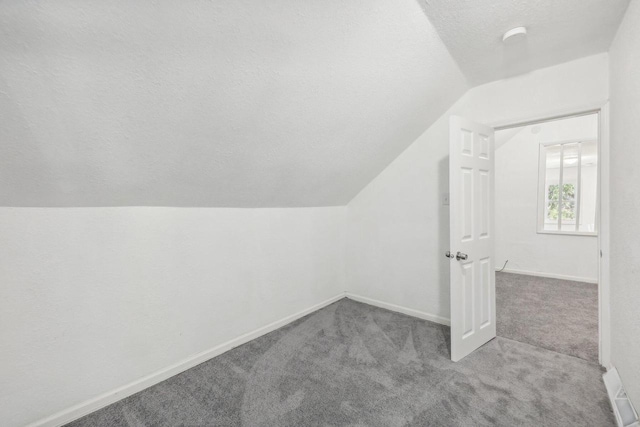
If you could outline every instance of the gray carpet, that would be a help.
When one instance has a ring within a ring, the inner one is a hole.
[[[583,360],[503,338],[497,338],[456,364],[449,360],[448,327],[344,299],[269,334],[254,340],[159,384],[74,422],[72,426],[429,426],[614,426],[614,421],[598,366]]]
[[[497,335],[598,363],[598,288],[595,284],[506,273],[496,273],[497,327]]]

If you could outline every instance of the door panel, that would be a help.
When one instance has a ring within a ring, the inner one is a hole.
[[[494,195],[494,129],[452,115],[450,123],[450,248],[452,255],[450,268],[451,316],[451,359],[458,361],[494,337],[496,333],[495,316],[495,275],[493,253],[494,248],[493,217]],[[462,256],[454,257],[459,251]]]

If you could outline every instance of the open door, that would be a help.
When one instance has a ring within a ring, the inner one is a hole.
[[[450,252],[445,253],[450,260],[451,346],[451,359],[457,362],[496,336],[495,274],[494,263],[494,129],[453,115],[450,120]]]

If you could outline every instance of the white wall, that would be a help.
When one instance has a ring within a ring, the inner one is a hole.
[[[3,426],[18,426],[37,420],[148,375],[191,356],[331,298],[345,290],[343,259],[345,208],[250,209],[162,208],[129,207],[125,208],[0,208],[0,295],[3,303],[0,312],[0,421]]]
[[[593,282],[597,282],[598,274],[598,242],[596,236],[581,236],[542,234],[537,232],[538,215],[539,167],[539,149],[541,143],[566,141],[579,139],[598,140],[598,115],[590,115],[517,128],[517,133],[513,134],[513,129],[496,132],[497,140],[500,134],[506,133],[511,136],[496,149],[495,163],[495,207],[496,239],[495,243],[496,267],[500,268],[509,260],[506,270],[511,271],[557,276]],[[583,191],[581,199],[582,213],[595,213],[596,193]],[[593,167],[582,167],[583,183],[590,182],[593,186],[597,185],[597,168]],[[576,171],[573,167],[565,172]],[[532,133],[533,127],[537,133]]]
[[[638,77],[640,68],[640,0],[632,0],[610,51],[611,59],[611,182],[611,285],[612,363],[618,370],[626,390],[636,409],[640,409],[640,221],[640,166],[640,81]]]
[[[479,122],[490,124],[502,124],[540,117],[546,117],[570,110],[583,110],[586,106],[603,105],[608,98],[608,59],[606,53],[536,71],[522,76],[477,87],[469,91],[446,113],[349,203],[347,218],[347,281],[350,292],[445,318],[449,318],[449,262],[443,255],[449,248],[449,208],[437,202],[448,189],[448,155],[449,147],[448,122],[450,114],[458,114]]]

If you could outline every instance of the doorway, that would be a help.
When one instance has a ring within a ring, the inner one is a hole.
[[[597,363],[600,359],[599,316],[600,207],[600,112],[592,112],[500,128],[495,131],[495,215],[496,315],[497,335]]]
[[[607,104],[600,108],[511,123],[488,126],[456,116],[450,118],[449,188],[450,192],[450,250],[444,254],[452,260],[450,271],[451,331],[451,358],[456,362],[496,336],[496,275],[509,274],[521,276],[505,276],[515,298],[522,298],[526,292],[533,293],[532,300],[506,302],[514,308],[511,318],[519,320],[522,325],[511,325],[519,331],[500,331],[523,341],[600,363],[606,368],[610,367],[609,258],[609,154],[608,139],[609,108]],[[503,155],[514,173],[529,170],[528,180],[514,175],[506,178],[504,186],[512,192],[519,191],[527,201],[510,196],[495,202],[496,157]],[[534,242],[502,228],[505,222],[503,215],[511,216],[508,221],[525,228],[531,239],[544,239],[541,252]],[[517,145],[511,150],[502,147],[528,135],[533,142],[529,150]],[[576,340],[563,349],[559,344],[565,338],[553,334],[554,329],[576,335]],[[527,168],[519,159],[525,150],[531,153]],[[507,250],[496,249],[496,238],[499,234]],[[543,314],[527,318],[517,304],[527,308],[533,314]],[[569,132],[572,127],[582,128],[582,133]],[[581,289],[587,295],[583,298],[574,291]],[[543,256],[553,255],[544,264]],[[550,312],[558,322],[551,322]],[[571,303],[577,313],[569,310]],[[574,238],[583,239],[576,245]]]

